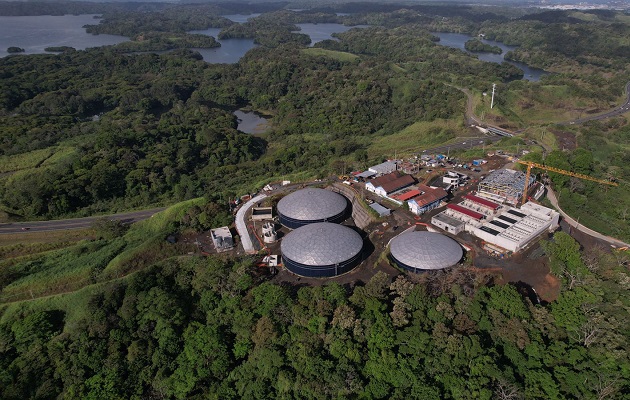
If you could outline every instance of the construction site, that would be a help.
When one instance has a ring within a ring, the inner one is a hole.
[[[487,160],[479,160],[478,166],[465,174],[444,168],[440,174],[421,172],[413,175],[391,170],[395,162],[385,163],[352,180],[314,182],[269,186],[241,208],[236,220],[242,219],[246,229],[246,236],[239,232],[243,246],[234,251],[260,255],[259,267],[270,270],[274,279],[282,282],[320,284],[329,279],[342,283],[365,282],[379,270],[394,275],[404,271],[420,278],[426,272],[465,266],[489,273],[500,273],[502,279],[530,284],[544,300],[552,300],[557,293],[557,281],[550,274],[539,239],[546,239],[561,226],[560,213],[538,202],[545,189],[530,171],[537,163],[520,162],[528,167],[525,172],[512,169],[515,165],[495,156]],[[414,212],[412,203],[420,194],[438,193],[433,197],[435,204],[421,213]],[[252,240],[247,249],[247,239]]]

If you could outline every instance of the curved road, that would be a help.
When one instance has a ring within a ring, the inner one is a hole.
[[[568,224],[583,233],[606,242],[617,247],[630,247],[630,245],[619,240],[599,233],[580,224],[569,216],[560,208],[554,192],[548,186],[547,191],[547,196],[552,204],[560,213]],[[620,115],[630,111],[630,81],[625,86],[626,97],[626,101],[621,105],[605,113],[591,116],[557,124],[559,125],[579,124],[593,120],[600,120]],[[473,101],[472,94],[467,90],[463,88],[455,87],[467,95],[466,119],[467,123],[481,125],[480,121],[475,115],[472,107]],[[495,142],[503,137],[495,135]]]
[[[156,213],[164,210],[166,207],[144,210],[117,214],[60,220],[38,221],[0,224],[0,234],[9,234],[53,231],[77,229],[85,229],[90,228],[95,221],[102,218],[107,218],[113,220],[121,221],[125,223],[132,223],[149,218]]]
[[[547,186],[547,197],[551,203],[558,211],[569,225],[570,226],[588,235],[606,242],[616,247],[630,247],[630,244],[625,243],[619,240],[599,233],[580,224],[569,216],[560,208],[556,197],[554,192]]]
[[[627,97],[625,102],[621,105],[612,110],[605,113],[581,118],[575,120],[558,123],[558,125],[567,125],[580,124],[588,121],[605,119],[623,114],[630,111],[630,82],[627,82],[625,89]]]
[[[154,214],[165,209],[165,207],[111,215],[61,220],[40,221],[0,224],[0,234],[10,234],[32,232],[39,232],[89,228],[98,218],[108,218],[114,220],[120,220],[126,223],[132,223],[149,218]],[[488,141],[495,142],[503,138],[503,136],[488,133],[489,136],[462,139],[457,142],[424,150],[427,153],[445,153],[452,149],[466,149],[478,146]],[[630,111],[630,81],[625,87],[627,98],[624,104],[606,113],[587,117],[561,123],[558,125],[578,124],[592,120],[599,120],[623,114]],[[244,217],[247,210],[254,204],[254,199],[259,202],[263,197],[258,196],[241,207],[237,215],[237,230],[242,239],[246,251],[254,251],[249,234],[241,234],[249,231],[244,224]],[[468,98],[466,112],[466,120],[469,125],[482,125],[481,121],[475,116],[472,107],[472,95],[467,89],[455,87],[466,94]],[[600,234],[587,228],[580,226],[580,230],[593,236]],[[624,243],[601,234],[603,240],[612,240],[618,243]],[[572,219],[561,211],[565,218],[577,225]],[[249,241],[249,245],[245,247],[245,241]],[[239,224],[239,220],[243,222]]]
[[[246,221],[246,215],[249,210],[253,205],[267,197],[267,195],[263,193],[254,197],[244,204],[241,207],[237,212],[235,220],[236,225],[236,229],[238,233],[245,252],[250,254],[257,253],[253,245],[250,234],[247,228]]]

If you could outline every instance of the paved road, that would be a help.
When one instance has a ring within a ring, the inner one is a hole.
[[[450,144],[432,148],[424,150],[418,154],[428,153],[429,154],[447,154],[450,150],[463,149],[470,149],[474,147],[480,146],[488,141],[492,142],[496,142],[502,139],[502,136],[494,135],[490,135],[486,136],[476,137],[461,139],[458,141]]]
[[[630,111],[630,82],[628,82],[625,88],[626,93],[627,97],[625,102],[621,105],[612,110],[605,113],[585,117],[570,121],[558,123],[558,125],[567,125],[580,124],[589,121],[596,120],[600,120],[620,115],[626,113]]]
[[[236,229],[238,233],[245,252],[251,254],[256,252],[252,242],[251,237],[248,230],[246,221],[247,214],[249,210],[253,205],[267,197],[267,194],[262,193],[249,200],[247,203],[243,204],[237,212],[235,221],[236,223]]]
[[[588,235],[606,242],[617,247],[629,247],[630,245],[619,240],[599,233],[580,224],[569,216],[560,208],[556,197],[554,192],[547,186],[547,197],[555,208],[556,208],[563,217],[566,222],[572,227]]]
[[[94,221],[101,218],[107,218],[113,220],[119,220],[127,223],[131,223],[147,219],[156,213],[164,210],[164,207],[111,215],[99,216],[60,220],[38,221],[0,224],[0,234],[11,234],[20,233],[41,232],[90,228]]]

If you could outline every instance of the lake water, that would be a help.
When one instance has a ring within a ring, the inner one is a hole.
[[[190,31],[190,33],[202,34],[215,37],[221,44],[221,48],[203,49],[196,49],[203,57],[206,62],[213,63],[236,63],[248,51],[256,46],[253,39],[225,39],[221,40],[217,39],[218,35],[221,30],[220,28],[209,28],[211,29]],[[345,26],[341,24],[331,23],[323,23],[319,24],[307,23],[302,24],[297,24],[301,29],[300,33],[308,34],[311,39],[311,46],[315,43],[324,40],[329,39],[338,40],[332,37],[332,33],[339,33],[344,32],[355,27]],[[239,19],[244,22],[249,18],[256,16],[257,14],[241,15],[224,16],[238,22]],[[367,27],[367,25],[360,25],[356,28],[362,28]]]
[[[21,54],[32,54],[45,53],[44,48],[54,46],[69,46],[79,50],[94,47],[117,44],[129,40],[127,37],[111,35],[94,35],[86,33],[82,25],[91,24],[99,24],[99,19],[93,19],[93,15],[67,15],[63,16],[0,16],[0,57],[8,56],[7,47],[14,46],[24,48],[26,52]]]
[[[483,39],[482,42],[499,47],[503,50],[503,54],[499,54],[480,52],[470,52],[465,49],[465,43],[473,37],[466,34],[451,33],[445,32],[430,32],[434,35],[440,38],[439,44],[450,47],[460,49],[476,56],[482,61],[499,63],[503,62],[507,62],[520,68],[524,73],[523,79],[533,81],[539,81],[542,76],[549,74],[549,72],[539,69],[531,67],[523,63],[505,60],[504,57],[507,52],[516,49],[517,46],[509,46],[499,42]]]
[[[193,49],[200,53],[205,61],[211,63],[236,63],[248,51],[256,46],[254,43],[253,39],[240,39],[236,38],[220,40],[218,39],[218,35],[222,28],[209,28],[211,29],[190,31],[189,33],[213,36],[221,45],[221,47],[208,49]]]
[[[260,116],[255,113],[241,110],[238,110],[233,113],[237,118],[238,124],[237,129],[242,132],[249,134],[258,134],[263,133],[269,128],[269,124],[268,120]]]
[[[312,23],[303,23],[299,24],[295,24],[302,29],[298,33],[308,34],[311,39],[310,47],[316,43],[327,39],[338,40],[331,35],[334,33],[342,33],[354,28],[365,28],[369,25],[347,26],[336,23],[320,23],[316,24]]]
[[[257,17],[261,15],[260,13],[254,13],[250,14],[241,14],[225,15],[221,15],[224,17],[234,22],[241,23],[247,22],[248,19]]]

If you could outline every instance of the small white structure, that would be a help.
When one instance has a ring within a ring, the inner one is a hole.
[[[268,244],[273,243],[277,241],[277,232],[276,232],[274,224],[271,222],[266,222],[262,227],[262,232],[263,242]]]
[[[443,183],[450,185],[452,185],[457,186],[465,182],[468,178],[468,176],[454,171],[447,171],[447,175],[443,176]]]
[[[373,166],[369,167],[368,171],[370,171],[378,175],[382,175],[387,174],[393,172],[397,170],[397,164],[393,162],[389,161]]]
[[[265,256],[262,260],[263,263],[267,264],[267,266],[272,267],[276,267],[279,265],[278,262],[279,256],[277,255],[267,255],[269,256]]]
[[[256,221],[261,220],[269,220],[273,218],[272,207],[254,207],[252,211],[252,217],[251,215],[252,220]]]
[[[267,232],[263,234],[263,242],[267,244],[275,243],[277,240],[277,234],[275,230],[273,231]]]
[[[234,243],[232,235],[228,227],[224,226],[219,228],[211,229],[211,237],[215,247],[218,252],[225,251],[230,249],[234,247]]]
[[[471,231],[474,235],[485,241],[503,249],[513,252],[517,252],[523,249],[537,237],[545,231],[551,232],[557,229],[559,220],[559,213],[549,208],[541,206],[532,202],[528,202],[519,209],[510,208],[503,212],[496,218],[478,227],[474,227]]]
[[[431,224],[445,231],[456,235],[463,231],[465,227],[465,223],[458,219],[452,217],[448,215],[444,212],[442,212],[432,217]]]
[[[376,211],[379,215],[379,217],[383,217],[388,216],[391,214],[391,210],[379,204],[374,202],[375,203],[370,204],[370,208],[371,208]]]

